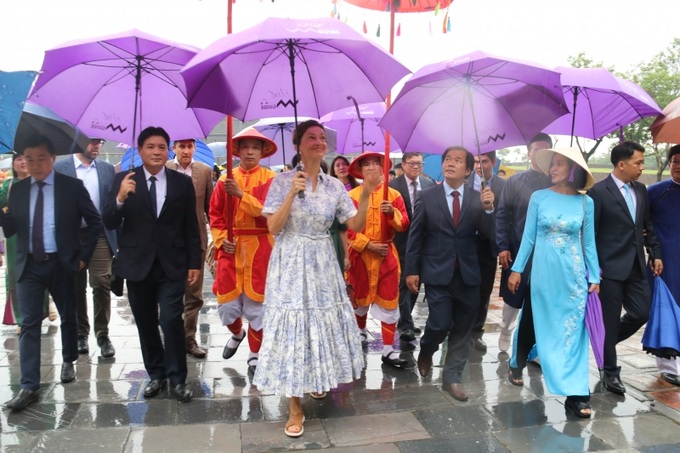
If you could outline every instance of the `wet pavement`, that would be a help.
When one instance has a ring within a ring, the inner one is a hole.
[[[210,291],[211,281],[205,280],[206,302],[200,317],[200,343],[209,350],[207,359],[188,358],[189,372],[188,384],[195,394],[191,403],[179,403],[163,390],[160,396],[146,401],[142,394],[148,378],[143,366],[136,328],[126,298],[114,298],[110,335],[117,352],[113,359],[101,358],[94,336],[90,338],[90,355],[81,355],[76,364],[77,380],[67,385],[59,382],[61,355],[58,321],[43,323],[41,398],[19,414],[0,409],[0,452],[216,452],[253,452],[319,449],[342,452],[515,452],[574,452],[583,451],[680,452],[680,389],[660,379],[654,358],[642,352],[640,342],[642,331],[618,347],[623,380],[628,391],[623,397],[602,390],[591,354],[590,382],[593,418],[583,421],[565,413],[563,397],[549,394],[542,380],[540,367],[530,364],[525,372],[525,385],[521,389],[507,382],[507,355],[497,348],[501,302],[492,300],[484,337],[489,347],[485,354],[473,349],[463,380],[470,400],[461,404],[441,390],[441,368],[435,367],[431,376],[421,379],[415,367],[416,351],[401,353],[415,368],[400,371],[381,363],[380,325],[369,318],[369,330],[372,336],[366,356],[366,368],[360,380],[332,391],[324,400],[304,399],[305,433],[300,439],[289,439],[282,433],[287,414],[287,399],[259,393],[247,371],[247,345],[244,341],[236,355],[226,362],[220,355],[230,333],[220,325],[215,299]],[[19,388],[18,337],[13,326],[0,327],[0,403],[9,400]],[[420,298],[414,313],[417,325],[423,327],[428,310]]]

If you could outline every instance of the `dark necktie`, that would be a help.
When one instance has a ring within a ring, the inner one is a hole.
[[[415,203],[417,199],[417,181],[415,180],[411,182],[412,190],[412,199],[411,208],[413,211]]]
[[[155,184],[157,179],[155,176],[151,176],[149,179],[151,183],[149,191],[150,198],[152,209],[153,214],[156,219],[157,216],[157,203],[156,188],[156,184]]]
[[[32,236],[32,247],[34,260],[41,261],[45,260],[46,256],[45,252],[43,231],[44,205],[43,187],[46,183],[42,181],[36,181],[38,188],[38,192],[34,209]]]
[[[460,193],[457,191],[453,191],[453,219],[454,227],[457,227],[459,221],[460,213],[460,198],[459,200]]]

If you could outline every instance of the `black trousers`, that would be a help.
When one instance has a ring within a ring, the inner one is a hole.
[[[429,312],[425,330],[420,340],[421,354],[433,355],[448,335],[448,345],[447,354],[444,365],[443,376],[444,383],[461,383],[462,373],[469,355],[469,342],[473,323],[478,313],[479,285],[465,285],[459,271],[455,271],[451,284],[445,286],[429,285],[425,288]]]
[[[183,318],[185,280],[176,281],[168,280],[157,257],[149,273],[143,280],[134,282],[127,280],[128,294],[130,304],[138,330],[144,363],[150,379],[169,379],[172,386],[185,383],[187,375],[187,367]],[[164,342],[160,339],[159,325],[163,332]]]
[[[497,257],[493,256],[489,242],[481,238],[477,238],[477,253],[480,271],[481,282],[479,292],[480,296],[479,301],[479,311],[473,326],[472,336],[478,338],[483,335],[485,322],[487,317],[490,298],[493,290],[498,263]]]
[[[647,322],[651,307],[651,293],[646,274],[639,266],[636,259],[632,264],[630,274],[624,281],[620,281],[603,278],[600,285],[600,298],[602,305],[603,318],[605,330],[604,355],[604,372],[609,375],[619,375],[619,369],[617,362],[616,345],[634,334]],[[622,307],[627,311],[621,316]]]
[[[402,332],[406,330],[413,330],[415,326],[412,316],[412,312],[416,303],[418,295],[411,292],[407,287],[405,283],[405,278],[406,276],[404,272],[405,266],[405,257],[401,255],[399,256],[401,271],[399,286],[399,305],[400,317],[397,326]]]

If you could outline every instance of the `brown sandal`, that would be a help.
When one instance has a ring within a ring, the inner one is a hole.
[[[323,399],[327,396],[327,392],[323,391],[321,392],[310,392],[310,396],[314,399],[321,400],[319,399]]]

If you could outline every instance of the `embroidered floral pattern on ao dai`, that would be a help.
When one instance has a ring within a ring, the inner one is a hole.
[[[313,192],[308,180],[304,198],[295,197],[287,223],[276,237],[269,264],[264,305],[264,335],[253,383],[263,392],[302,397],[304,393],[327,391],[360,376],[364,363],[355,316],[346,292],[346,287],[328,230],[336,217],[342,224],[356,214],[356,209],[340,180],[321,174],[316,188]],[[279,209],[290,189],[294,171],[276,175],[269,190],[263,209],[263,214],[271,214]]]
[[[533,250],[533,264],[531,272],[531,300],[537,347],[546,384],[551,393],[562,395],[588,395],[588,359],[589,343],[585,322],[585,310],[588,286],[585,276],[586,263],[593,283],[599,283],[599,268],[594,240],[593,203],[589,197],[582,195],[563,195],[548,189],[536,191],[531,197],[522,242],[512,270],[519,272],[523,270]],[[583,247],[581,239],[581,232],[585,216]]]

